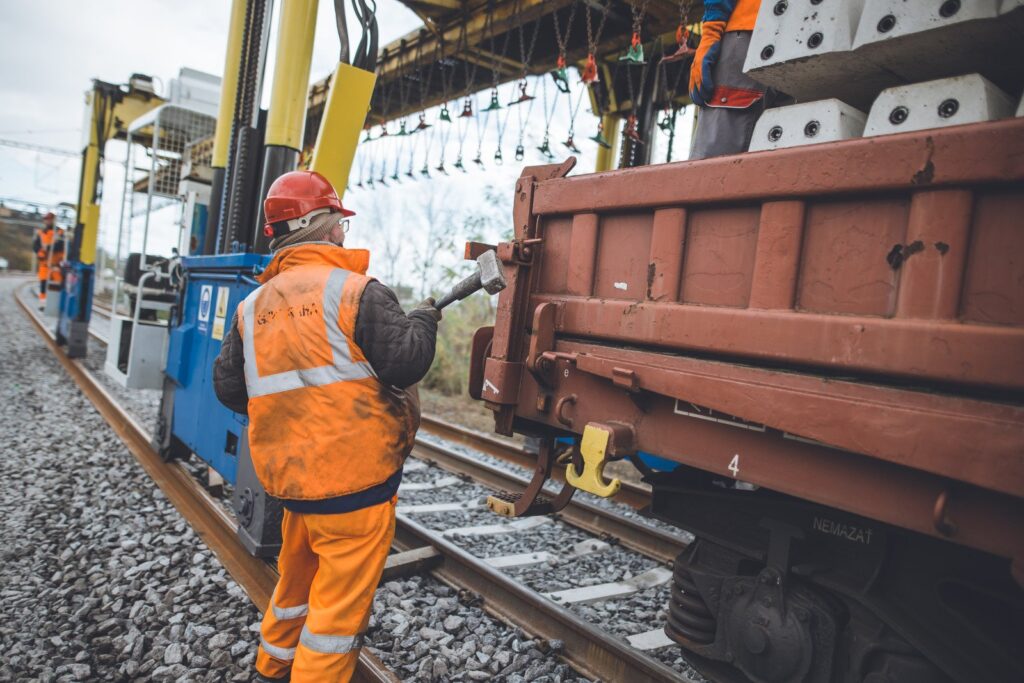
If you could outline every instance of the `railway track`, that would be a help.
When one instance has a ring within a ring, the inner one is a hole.
[[[410,574],[436,564],[431,573],[446,584],[482,597],[484,610],[502,621],[516,625],[529,635],[563,643],[562,657],[582,674],[599,680],[644,681],[686,680],[670,667],[585,620],[564,605],[524,585],[452,541],[445,532],[424,526],[414,515],[400,510],[397,516],[395,547],[401,551],[387,571],[392,575]],[[234,520],[180,462],[164,462],[150,445],[150,435],[80,362],[67,358],[35,311],[16,296],[17,302],[65,368],[158,485],[223,563],[225,568],[260,609],[267,603],[276,582],[276,572],[269,564],[248,555],[236,537]],[[594,535],[621,539],[624,546],[663,563],[670,560],[685,546],[681,539],[583,501],[574,501],[560,516],[563,521]],[[414,455],[442,469],[492,488],[518,489],[527,481],[521,476],[481,462],[439,445],[419,438]],[[498,441],[459,428],[434,418],[426,418],[428,430],[434,433],[458,434],[457,441],[517,464],[525,464],[527,455]],[[363,650],[358,671],[359,681],[397,681],[380,659]],[[643,491],[638,489],[631,503],[638,507]],[[93,329],[92,335],[102,342],[107,341]]]
[[[115,399],[79,361],[71,359],[57,346],[52,333],[34,310],[15,293],[15,300],[67,372],[158,486],[207,545],[255,605],[262,609],[270,599],[277,581],[277,572],[270,564],[249,555],[239,540],[235,530],[235,522],[222,507],[191,475],[180,462],[165,462],[150,445],[150,435]],[[394,683],[398,680],[377,657],[363,649],[355,679],[369,683]]]

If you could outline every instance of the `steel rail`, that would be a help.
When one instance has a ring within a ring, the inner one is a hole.
[[[536,457],[516,445],[491,435],[478,432],[452,423],[435,416],[423,415],[421,419],[421,429],[447,441],[461,444],[505,461],[510,462],[531,470],[535,467]],[[622,481],[620,491],[616,495],[616,500],[636,509],[643,509],[649,505],[651,498],[649,490],[634,483]],[[563,471],[556,468],[552,476],[556,481],[564,481]]]
[[[662,562],[671,562],[689,544],[682,537],[644,524],[588,502],[574,499],[557,515],[570,524],[596,535],[614,538],[624,546]],[[506,490],[524,490],[529,479],[499,467],[487,464],[453,450],[417,437],[413,455],[421,459],[429,461],[454,474],[467,476],[475,481],[495,489]]]
[[[606,681],[627,681],[631,683],[677,681],[681,678],[675,671],[630,646],[617,636],[600,630],[569,610],[500,572],[437,533],[421,525],[403,513],[397,513],[395,542],[404,550],[430,544],[444,557],[443,564],[432,572],[441,580],[457,589],[465,589],[481,597],[483,609],[503,621],[514,624],[526,632],[563,643],[563,657],[586,677]]]
[[[56,343],[53,335],[38,316],[23,301],[15,289],[14,299],[68,374],[150,476],[252,601],[261,611],[267,606],[277,582],[278,573],[271,565],[249,554],[237,536],[235,522],[218,502],[214,500],[180,463],[164,461],[152,447],[150,436],[142,426],[125,411],[80,361],[69,358]],[[373,654],[363,648],[354,680],[381,683],[396,683],[399,679]]]
[[[483,598],[483,609],[501,620],[516,625],[526,633],[563,643],[562,657],[583,674],[596,679],[614,681],[659,682],[680,680],[677,672],[630,646],[617,636],[604,632],[564,607],[521,584],[403,514],[397,514],[395,543],[402,551],[431,546],[443,556],[443,563],[431,573],[454,588],[467,590]],[[81,363],[66,356],[34,313],[15,295],[18,304],[40,332],[60,362],[172,502],[212,550],[257,606],[266,605],[276,584],[277,574],[269,565],[247,554],[238,539],[233,521],[224,510],[179,463],[163,461],[150,444],[149,435],[98,382]],[[393,681],[397,680],[376,657],[363,649],[356,680]],[[440,464],[443,457],[448,465],[473,461],[430,444],[417,446],[433,454],[428,458]],[[492,467],[489,481],[517,484],[526,480]],[[595,506],[579,502],[580,510],[592,508],[601,512],[579,512],[580,526],[588,514],[607,519],[615,517]]]

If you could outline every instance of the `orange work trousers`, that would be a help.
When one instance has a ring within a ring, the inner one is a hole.
[[[393,500],[353,512],[321,515],[296,513],[285,510],[282,523],[282,545],[278,563],[280,578],[263,619],[256,668],[266,678],[284,678],[290,671],[292,683],[349,681],[355,669],[363,634],[368,624],[373,598],[385,564],[395,531],[395,504]]]

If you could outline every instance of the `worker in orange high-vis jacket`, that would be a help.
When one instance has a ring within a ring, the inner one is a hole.
[[[37,259],[38,278],[40,287],[39,292],[40,303],[46,300],[47,284],[54,276],[58,278],[56,282],[60,282],[59,262],[63,257],[63,242],[59,239],[58,232],[55,226],[55,215],[52,211],[43,216],[43,227],[37,231],[34,237],[32,247]],[[56,268],[54,263],[56,259]]]
[[[779,105],[785,96],[766,88],[742,71],[762,0],[705,0],[701,37],[691,68],[689,86],[691,100],[700,107],[689,158],[695,160],[747,151],[757,119],[766,108]]]
[[[249,448],[254,469],[268,493],[282,500],[284,512],[279,563],[280,578],[264,616],[256,665],[261,680],[346,681],[352,676],[374,596],[394,535],[396,494],[420,418],[415,386],[433,362],[439,313],[428,299],[406,316],[392,291],[366,274],[370,253],[343,247],[350,215],[325,177],[313,172],[296,170],[274,181],[264,205],[273,256],[256,289],[239,306],[214,368],[214,391],[227,408],[249,415]]]

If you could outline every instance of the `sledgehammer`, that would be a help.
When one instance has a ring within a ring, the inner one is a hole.
[[[483,289],[490,294],[495,294],[506,288],[507,284],[500,264],[494,250],[489,250],[477,257],[477,272],[458,283],[446,294],[436,301],[434,306],[437,310],[441,310],[450,304],[465,298],[478,290]]]

